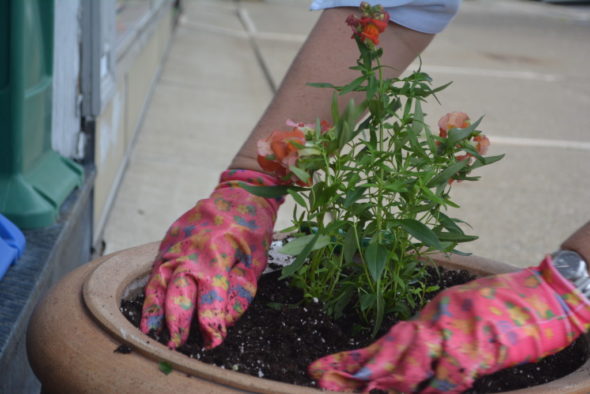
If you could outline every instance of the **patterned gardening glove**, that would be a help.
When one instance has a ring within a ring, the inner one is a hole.
[[[269,199],[256,196],[243,189],[239,184],[273,186],[277,184],[276,177],[249,170],[229,170],[222,173],[219,184],[209,198],[202,200],[173,223],[160,245],[150,278],[145,289],[145,297],[140,328],[145,333],[161,330],[164,316],[170,333],[169,347],[175,348],[186,342],[196,303],[200,329],[207,349],[220,345],[226,336],[226,328],[236,322],[249,305],[256,292],[258,278],[265,268],[267,261],[267,251],[270,244],[277,211],[283,199]]]
[[[590,302],[554,269],[549,255],[540,265],[513,273],[483,278],[463,285],[450,288],[437,295],[413,320],[401,322],[393,326],[385,336],[366,348],[330,355],[313,362],[309,368],[310,375],[325,389],[340,391],[381,389],[424,393],[461,392],[469,388],[477,377],[525,362],[532,362],[562,349],[590,327]]]

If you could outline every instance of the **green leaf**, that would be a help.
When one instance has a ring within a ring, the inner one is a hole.
[[[376,298],[375,294],[369,293],[364,293],[360,298],[360,306],[362,311],[364,311],[372,307],[375,303],[376,302]]]
[[[444,249],[440,242],[436,235],[432,230],[422,223],[416,220],[412,219],[403,219],[399,221],[400,225],[404,230],[415,238],[423,243],[427,246],[440,250]]]
[[[412,129],[408,133],[408,138],[412,147],[414,148],[414,153],[415,153],[422,157],[428,157],[426,153],[418,140],[418,136],[422,129],[422,124],[418,122],[414,121],[412,125]]]
[[[333,313],[335,319],[339,319],[343,314],[344,309],[348,305],[351,300],[354,293],[352,287],[347,287],[344,291],[337,299],[333,306]]]
[[[347,115],[347,121],[351,126],[351,128],[354,128],[360,117],[364,111],[364,105],[362,102],[358,107],[355,103],[354,99],[350,99],[345,112],[345,115]]]
[[[268,302],[266,305],[270,308],[274,310],[280,311],[281,310],[284,308],[291,309],[296,309],[300,307],[296,304],[289,304],[274,302]]]
[[[399,193],[407,192],[408,187],[408,183],[405,179],[400,181],[396,181],[392,183],[388,183],[383,186],[382,187],[387,190],[394,192]],[[376,185],[372,185],[370,186],[374,186]]]
[[[428,182],[427,187],[431,188],[445,183],[461,170],[468,164],[468,160],[461,160],[452,164],[444,170],[439,173]]]
[[[462,256],[470,256],[473,254],[469,252],[463,252],[456,249],[454,249],[450,251],[452,252],[451,253]]]
[[[448,133],[448,137],[446,143],[446,147],[451,147],[455,145],[460,141],[464,139],[469,137],[476,129],[480,122],[481,122],[482,118],[480,117],[479,119],[469,126],[463,129],[457,128],[450,129]]]
[[[309,241],[305,244],[293,263],[287,266],[282,269],[280,278],[281,280],[290,277],[302,267],[310,252],[311,252],[319,237],[319,233],[317,233],[312,235],[304,237],[299,238],[291,242],[283,247],[279,252],[287,254],[283,250],[292,243],[298,240],[304,239],[312,236],[311,240],[307,239]]]
[[[349,93],[356,90],[362,83],[362,82],[367,78],[363,75],[354,80],[349,84],[339,89],[339,94],[342,95]]]
[[[357,106],[352,98],[348,103],[341,117],[336,125],[337,135],[338,147],[341,148],[348,142],[353,139],[356,134],[354,129],[358,120],[360,116],[364,110],[364,104]]]
[[[305,200],[298,192],[291,189],[288,189],[287,191],[289,195],[293,198],[295,202],[302,206],[303,208],[307,208],[307,205]]]
[[[373,329],[371,334],[371,338],[375,338],[375,337],[381,326],[383,322],[384,310],[384,302],[383,295],[381,290],[381,286],[377,286],[376,302],[376,306],[375,321]]]
[[[292,233],[298,230],[299,228],[300,227],[296,224],[295,224],[288,227],[284,228],[278,231],[281,233],[283,233],[287,234]],[[296,216],[295,214],[294,216]]]
[[[427,293],[433,292],[438,290],[441,288],[437,285],[432,285],[425,288],[424,292]]]
[[[443,227],[451,232],[462,234],[463,234],[463,230],[456,224],[455,220],[452,219],[445,214],[441,212],[438,212],[438,220],[439,222]]]
[[[371,242],[367,248],[365,252],[365,258],[368,270],[372,277],[375,282],[379,281],[382,275],[386,262],[388,256],[387,249],[382,245],[377,242]]]
[[[167,375],[171,373],[173,370],[173,368],[171,364],[165,361],[161,361],[159,364],[159,370],[165,374]]]
[[[423,115],[420,102],[419,100],[416,100],[415,104],[415,108],[412,125],[412,130],[417,136],[421,133],[424,126],[423,119]]]
[[[307,83],[307,86],[315,87],[320,88],[336,88],[338,87],[330,83],[318,82],[320,83]]]
[[[348,191],[345,199],[343,205],[344,208],[347,209],[360,198],[361,198],[365,190],[366,189],[361,187],[357,187],[353,189],[351,189]]]
[[[315,129],[317,135],[321,135],[322,133],[322,129],[321,120],[318,118],[316,118]]]
[[[431,90],[432,95],[433,94],[439,92],[443,90],[453,83],[452,81],[443,85]]]
[[[369,100],[374,96],[377,90],[378,85],[377,80],[373,75],[371,75],[368,80],[368,84],[367,88],[366,99]]]
[[[468,242],[473,241],[479,238],[478,236],[462,234],[463,233],[447,232],[439,232],[437,235],[439,240],[441,241],[462,242]]]
[[[340,130],[339,143],[339,148],[341,148],[348,142],[352,139],[353,133],[353,129],[351,125],[346,121],[344,121]]]
[[[319,235],[319,233],[315,233],[317,234],[312,234],[293,239],[277,251],[281,253],[294,256],[302,254],[309,246],[309,252],[319,249],[324,247],[330,243],[330,237],[326,235]]]
[[[416,100],[415,106],[414,125],[419,123],[424,131],[426,136],[426,140],[431,152],[436,152],[436,146],[428,125],[424,124],[424,115],[421,106],[420,100]]]
[[[284,304],[275,302],[270,302],[266,304],[268,307],[274,310],[279,311],[281,310]]]
[[[420,188],[425,195],[426,198],[434,203],[435,203],[439,205],[446,205],[448,201],[432,192],[429,188],[422,185],[420,185]]]
[[[298,178],[305,183],[309,182],[310,176],[307,172],[295,166],[289,166],[289,170]]]
[[[352,226],[348,231],[345,237],[343,247],[343,253],[345,263],[351,263],[354,259],[355,254],[357,250],[357,245],[355,231]]]
[[[481,161],[477,161],[472,165],[470,169],[472,170],[483,166],[491,164],[500,160],[505,156],[505,153],[500,155],[484,157],[483,158],[483,162]]]
[[[336,125],[339,121],[340,118],[339,113],[339,107],[338,96],[335,91],[332,96],[331,111],[333,124]]]
[[[313,187],[313,192],[312,194],[313,198],[311,206],[311,211],[316,211],[314,210],[320,209],[324,210],[327,205],[331,205],[331,201],[334,199],[335,195],[338,185],[334,184],[327,186],[325,182],[323,181],[316,183]]]
[[[246,184],[247,183],[239,182],[240,187],[257,196],[268,198],[274,198],[281,197],[290,192],[290,189],[299,190],[303,190],[305,189],[289,186],[254,186]]]

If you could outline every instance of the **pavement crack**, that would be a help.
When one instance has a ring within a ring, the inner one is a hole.
[[[238,2],[237,13],[238,18],[243,25],[256,58],[260,66],[266,81],[273,94],[277,92],[277,87],[270,71],[269,67],[265,61],[260,48],[256,40],[256,28],[254,23],[245,9],[244,10]]]

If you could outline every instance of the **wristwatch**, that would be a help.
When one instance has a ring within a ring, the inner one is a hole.
[[[586,261],[577,252],[569,250],[559,250],[552,254],[552,261],[554,266],[563,277],[573,283],[573,285],[585,295],[587,299],[590,299],[590,275],[589,275]]]

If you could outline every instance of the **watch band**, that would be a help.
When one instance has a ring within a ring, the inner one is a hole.
[[[559,271],[562,276],[569,281],[589,299],[590,299],[590,276],[588,272],[586,261],[577,253],[575,251],[567,250],[560,250],[552,254],[552,259],[554,267]]]

